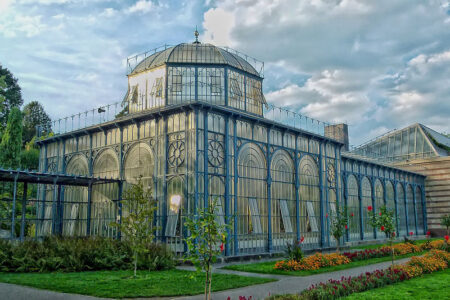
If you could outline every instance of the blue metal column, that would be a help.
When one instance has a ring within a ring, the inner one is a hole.
[[[299,187],[300,189],[299,180],[299,176],[298,171],[299,173],[298,167],[299,159],[298,161],[299,156],[298,149],[298,144],[297,137],[296,135],[295,152],[295,156],[294,160],[295,166],[294,165],[295,173],[295,191],[296,211],[296,228],[297,236],[296,234],[297,241],[299,241],[301,237],[300,230],[300,206]]]
[[[13,198],[11,216],[11,239],[15,239],[15,220],[16,206],[17,188],[17,184],[18,174],[16,174],[14,178],[13,189]]]
[[[120,181],[118,184],[118,213],[119,219],[118,223],[121,224],[122,224],[122,204],[123,186],[123,181]],[[120,229],[118,229],[117,234],[117,239],[120,240],[121,238],[121,233]]]
[[[166,243],[166,237],[165,235],[167,223],[167,184],[168,162],[168,119],[166,115],[161,119],[159,121],[164,121],[164,165],[163,184],[163,188],[162,211],[162,241]]]
[[[417,236],[418,234],[418,229],[417,222],[418,218],[417,217],[416,200],[416,186],[415,184],[412,186],[413,190],[413,204],[414,212],[415,228],[415,232]]]
[[[271,184],[272,180],[270,166],[271,159],[270,148],[270,133],[271,129],[269,128],[268,127],[267,134],[267,145],[266,158],[267,186],[267,195],[268,217],[268,239],[267,250],[269,253],[272,252],[272,215],[271,194]]]
[[[57,232],[57,217],[58,219],[57,212],[58,198],[60,191],[59,184],[57,189],[56,185],[57,181],[57,177],[56,177],[53,182],[53,186],[52,213],[52,235],[55,235]]]
[[[323,161],[324,162],[324,166],[323,175],[325,180],[324,181],[325,198],[324,207],[325,219],[324,219],[326,227],[325,238],[326,236],[326,243],[327,247],[330,247],[330,226],[329,222],[330,216],[330,210],[329,195],[328,178],[327,174],[328,166],[328,157],[327,148],[327,144],[325,141],[324,148],[324,157],[325,157]]]
[[[90,236],[91,219],[91,215],[92,197],[92,182],[90,182],[88,186],[88,197],[87,218],[86,235],[89,236]]]
[[[41,212],[41,220],[43,221],[45,219],[45,215],[46,197],[47,185],[43,184],[45,185],[40,185],[42,195]],[[47,172],[48,170],[48,160],[47,156],[48,152],[48,144],[45,144],[44,147],[44,153],[43,172]],[[36,237],[38,232],[37,227],[39,226],[36,226]],[[42,221],[41,225],[41,227],[44,223]]]
[[[399,224],[398,219],[399,221],[398,210],[398,194],[397,187],[398,183],[395,179],[393,184],[394,188],[394,195],[395,213],[395,221],[396,225],[397,235],[398,237],[400,235]]]
[[[323,181],[323,149],[323,145],[321,141],[319,144],[319,161],[318,165],[319,169],[319,185],[320,207],[320,227],[321,225],[320,232],[320,242],[319,244],[322,249],[325,244],[325,234],[324,230],[325,224],[325,215],[324,211],[325,211],[324,203],[325,199]]]
[[[238,166],[237,161],[238,163],[237,146],[237,133],[236,118],[234,118],[233,121],[233,144],[234,162],[233,160],[234,166],[234,218],[234,222],[233,226],[234,232],[234,255],[238,255],[239,251],[238,238],[238,219],[237,215],[238,211]]]
[[[204,141],[203,154],[204,162],[204,208],[208,207],[209,205],[209,191],[208,164],[208,112],[204,110],[203,114],[204,120],[203,125],[204,129],[203,133],[204,133],[203,137]]]
[[[408,236],[410,231],[409,230],[409,218],[408,214],[407,199],[407,192],[408,188],[407,187],[406,182],[403,181],[402,184],[403,184],[404,196],[403,202],[404,206],[405,215],[406,231],[406,235]]]
[[[25,234],[25,230],[26,222],[25,224],[26,218],[26,204],[27,194],[28,188],[27,190],[28,184],[25,180],[23,190],[22,204],[21,217],[20,240],[23,241],[24,241]]]
[[[343,178],[343,184],[344,194],[343,192],[344,198],[344,202],[346,207],[348,207],[348,177],[347,172],[345,172]],[[350,237],[349,230],[346,230],[346,240],[349,241],[350,239]],[[348,210],[347,213],[347,220],[349,220]],[[345,167],[345,162],[344,164],[344,169]]]
[[[427,232],[428,230],[427,218],[426,201],[425,187],[423,184],[421,187],[421,196],[422,208],[423,220],[424,228],[424,232]]]
[[[230,225],[230,187],[229,183],[230,181],[230,174],[229,170],[230,166],[229,161],[229,116],[225,116],[225,148],[224,152],[225,158],[225,211],[225,218],[226,224]],[[230,236],[231,232],[228,226],[226,230],[227,232],[226,242],[225,249],[225,256],[230,256],[231,252],[230,245]]]
[[[364,240],[364,225],[363,214],[362,195],[362,178],[361,173],[360,166],[358,166],[359,173],[357,177],[358,183],[358,200],[359,204],[360,220],[360,239],[363,240]]]
[[[59,200],[59,233],[61,234],[63,233],[64,219],[64,202],[65,190],[65,186],[61,186],[60,188],[61,188]],[[65,141],[63,138],[62,142],[63,146],[61,158],[62,163],[61,170],[61,171],[64,175],[66,171],[65,156]]]
[[[341,161],[340,148],[339,149],[335,146],[334,148],[335,152],[335,158],[334,162],[335,162],[334,166],[335,170],[335,187],[336,203],[335,208],[336,206],[336,214],[339,214],[341,206],[340,199],[341,194],[340,192],[342,188],[341,178],[340,173],[341,175],[340,164],[338,164],[338,160],[339,162]],[[346,215],[348,221],[348,214],[347,216]]]
[[[194,115],[195,121],[195,125],[196,129],[195,134],[195,163],[194,167],[195,177],[195,184],[194,205],[194,217],[198,218],[197,217],[198,215],[199,203],[199,182],[198,178],[199,178],[198,166],[199,162],[197,161],[199,149],[198,151],[199,145],[199,114],[198,109],[195,109]]]
[[[373,210],[374,213],[378,213],[378,207],[376,207],[375,194],[376,193],[375,188],[375,177],[373,176],[371,176],[371,198]],[[377,230],[374,226],[373,231],[374,239],[377,239]]]

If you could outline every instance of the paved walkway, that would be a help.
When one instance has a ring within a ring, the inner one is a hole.
[[[239,299],[239,296],[246,296],[247,298],[251,295],[253,300],[263,299],[271,295],[282,294],[292,294],[297,293],[309,287],[313,284],[327,281],[330,279],[339,279],[343,276],[357,276],[365,272],[370,272],[379,269],[384,269],[389,267],[392,262],[388,261],[386,262],[359,267],[358,267],[345,270],[302,277],[300,276],[289,276],[251,273],[228,270],[220,269],[215,269],[213,273],[219,273],[234,274],[244,276],[275,278],[279,281],[264,284],[256,285],[213,293],[212,299],[217,300],[227,299],[229,296],[231,300]],[[197,295],[197,296],[181,297],[175,299],[192,300],[199,300],[204,299],[203,295]],[[397,264],[407,262],[411,258],[404,258],[406,259],[395,260]],[[182,269],[190,269],[186,267]]]
[[[252,296],[252,300],[264,299],[270,295],[281,294],[290,294],[297,293],[316,283],[328,281],[330,279],[339,279],[343,276],[358,276],[359,274],[389,267],[391,261],[375,264],[334,272],[302,277],[298,276],[290,276],[250,273],[230,270],[220,269],[223,265],[216,265],[213,272],[217,274],[234,274],[243,276],[273,278],[279,281],[229,290],[213,293],[212,299],[216,300],[227,299],[229,296],[231,300],[239,299],[239,296]],[[34,288],[11,284],[0,283],[0,299],[13,300],[94,300],[102,299],[83,295],[68,294],[36,289]],[[204,300],[203,294],[198,296],[180,297],[168,297],[163,299]],[[395,263],[402,263],[408,261],[409,257],[404,259],[398,260]],[[180,267],[180,269],[193,270],[193,267]]]

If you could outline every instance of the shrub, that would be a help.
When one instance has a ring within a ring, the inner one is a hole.
[[[437,257],[424,256],[422,257],[412,257],[410,261],[408,263],[409,266],[414,266],[418,267],[422,269],[423,273],[429,273],[447,268],[447,262]]]
[[[304,258],[299,261],[291,260],[286,260],[280,261],[276,263],[274,268],[280,270],[292,271],[307,270],[316,270],[320,268],[327,267],[335,266],[350,263],[350,259],[342,255],[336,253],[328,254],[315,253],[315,254]]]
[[[9,272],[49,272],[53,271],[72,272],[96,270],[111,270],[128,269],[132,267],[133,260],[132,259],[133,252],[128,242],[97,237],[93,238],[79,238],[47,237],[42,242],[33,240],[20,243],[13,243],[9,241],[0,241],[0,271]],[[169,251],[165,245],[157,244],[148,244],[149,250],[146,255],[142,257],[138,269],[159,270],[172,268],[174,265],[173,254]]]
[[[408,278],[411,278],[420,276],[424,273],[423,272],[422,268],[419,267],[414,265],[395,265],[390,269],[395,269],[403,271],[406,275],[407,273]]]
[[[413,253],[421,252],[421,248],[419,246],[409,243],[400,243],[392,246],[396,255],[402,255],[406,254]]]
[[[304,257],[303,253],[301,249],[301,244],[303,241],[303,236],[302,239],[297,242],[287,243],[286,248],[286,254],[290,260],[299,261]]]
[[[379,248],[371,249],[367,249],[359,251],[349,252],[344,252],[343,255],[350,259],[352,261],[357,261],[374,258],[389,256],[391,253],[391,249],[388,247],[381,247]]]

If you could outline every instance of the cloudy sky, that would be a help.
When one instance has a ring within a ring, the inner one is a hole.
[[[193,41],[193,31],[197,25],[203,42],[210,42],[220,46],[229,46],[265,62],[264,90],[268,101],[324,121],[349,123],[351,144],[357,145],[386,131],[420,122],[442,132],[450,132],[450,4],[444,0],[415,1],[405,0],[253,0],[193,1],[105,0],[0,0],[0,63],[11,70],[21,85],[25,102],[36,100],[41,101],[53,119],[121,100],[127,90],[126,57],[166,44],[175,44]]]

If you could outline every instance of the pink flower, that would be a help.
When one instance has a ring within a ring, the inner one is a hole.
[[[349,226],[345,225],[345,229],[348,229],[348,227]]]
[[[373,207],[372,209],[372,206],[369,206],[367,207],[368,211],[372,211]]]
[[[414,234],[411,230],[411,232],[409,232],[409,235],[412,236]]]
[[[382,216],[382,213],[380,211],[379,215]]]
[[[223,252],[224,250],[224,246],[223,242],[220,246],[220,251]]]
[[[301,236],[300,240],[299,241],[301,244],[303,242],[305,238],[303,237],[305,236]]]
[[[353,211],[351,214],[351,217],[355,216],[354,215]]]

